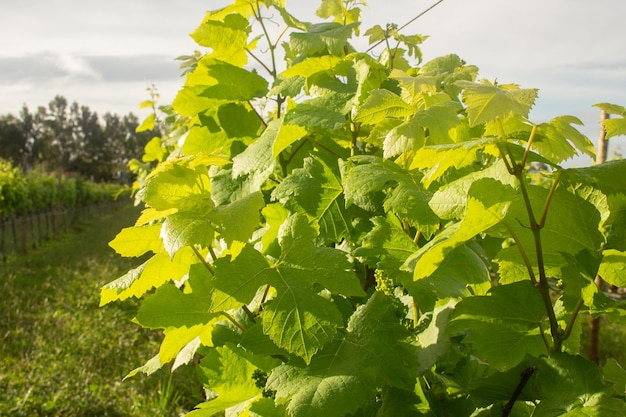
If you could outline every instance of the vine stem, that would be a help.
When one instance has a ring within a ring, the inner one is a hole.
[[[584,304],[584,302],[582,298],[580,298],[572,314],[564,332],[562,336],[563,340],[566,340],[570,335],[573,329],[574,324],[581,309]]]
[[[192,249],[197,258],[199,259],[204,266],[209,272],[210,274],[214,276],[216,274],[215,273],[212,267],[208,263],[205,259],[194,246],[191,246]]]
[[[523,167],[526,165],[527,159],[529,154],[536,134],[538,127],[537,125],[533,125],[533,127],[531,133],[527,142],[526,148],[521,163],[520,161],[520,166]]]
[[[555,350],[561,351],[563,342],[562,331],[559,326],[557,321],[549,291],[549,287],[545,270],[545,266],[542,246],[541,233],[543,226],[539,224],[536,220],[530,200],[529,194],[525,182],[523,173],[520,169],[516,176],[520,184],[520,189],[526,206],[535,245],[537,265],[538,270],[539,280],[537,287],[541,295],[548,317],[550,324],[550,328]],[[549,198],[547,200],[543,210],[546,211],[549,205]]]
[[[244,332],[245,334],[247,331],[241,324],[237,322],[233,316],[228,313],[222,311],[218,313],[224,316],[230,321],[238,328]]]
[[[533,286],[538,287],[538,282],[535,275],[529,258],[524,248],[519,240],[517,236],[509,226],[505,223],[507,230],[513,239],[523,260]]]
[[[546,274],[541,235],[541,231],[544,227],[549,207],[561,177],[561,171],[553,183],[543,208],[540,222],[537,221],[532,205],[525,179],[524,170],[527,157],[537,130],[535,126],[531,132],[523,159],[524,164],[517,164],[509,149],[503,150],[498,143],[498,147],[509,172],[517,178],[521,193],[526,209],[535,246],[537,267],[539,279],[535,278],[532,268],[528,259],[524,260],[529,271],[529,275],[531,280],[540,293],[550,324],[550,331],[556,351],[562,351],[562,344],[565,339],[564,334],[558,323],[550,295],[550,291]],[[502,140],[506,143],[506,134],[501,119],[498,117],[498,126]],[[512,234],[515,241],[514,234]]]

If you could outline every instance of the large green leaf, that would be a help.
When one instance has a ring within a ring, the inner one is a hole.
[[[290,78],[295,76],[299,76],[305,78],[309,77],[319,72],[333,70],[343,60],[339,57],[325,55],[319,57],[312,57],[304,60],[292,66],[279,75],[283,76],[281,77]]]
[[[210,181],[206,167],[199,166],[194,168],[190,167],[183,161],[172,160],[161,164],[146,178],[145,185],[140,192],[146,204],[158,210],[176,209],[181,210],[210,210],[213,205],[210,192],[211,188]]]
[[[172,283],[161,286],[156,292],[145,299],[137,314],[136,321],[146,328],[156,328],[181,327],[207,323],[220,314],[211,311],[211,295],[212,289],[205,278],[201,276],[197,278],[190,278],[186,285],[192,291],[184,292]]]
[[[378,89],[370,92],[365,102],[360,106],[354,119],[355,122],[361,123],[369,125],[374,125],[389,117],[400,118],[412,115],[416,111],[413,107],[396,94],[388,90]]]
[[[601,123],[603,123],[606,135],[606,140],[616,136],[621,136],[626,135],[626,118],[624,117],[626,114],[626,108],[622,106],[614,104],[608,103],[599,103],[594,105],[594,106],[606,111],[610,115],[617,115],[621,117],[617,118],[608,118]]]
[[[227,257],[216,260],[215,288],[221,293],[213,296],[213,308],[218,310],[234,308],[251,302],[260,288],[269,284],[276,289],[276,297],[265,305],[262,314],[264,330],[277,345],[301,357],[309,362],[315,353],[329,341],[343,323],[341,315],[334,304],[319,293],[322,287],[334,293],[349,296],[363,295],[358,279],[351,270],[351,266],[344,253],[336,249],[313,246],[316,233],[303,215],[292,215],[283,225],[278,238],[282,251],[279,259],[271,261],[247,245],[236,258]]]
[[[351,226],[351,220],[346,212],[342,186],[337,174],[319,157],[312,156],[305,159],[303,167],[294,170],[272,193],[272,197],[280,202],[291,211],[305,213],[313,218],[318,222],[320,229],[320,236],[325,240],[336,242],[348,237]]]
[[[602,262],[599,267],[598,274],[600,276],[607,282],[618,287],[626,287],[626,253],[612,249],[608,249],[603,252]]]
[[[572,262],[562,254],[571,254],[576,255],[583,251],[591,255],[593,260],[599,258],[598,252],[602,246],[604,239],[599,229],[601,219],[600,214],[592,203],[577,195],[559,187],[552,195],[544,226],[541,231],[542,257],[543,264],[547,267],[559,268]],[[517,243],[534,265],[537,258],[535,237],[530,229],[527,208],[520,195],[511,206],[506,218],[507,233],[512,232],[516,237]],[[542,186],[528,186],[528,192],[534,214],[536,219],[541,215],[550,192]],[[503,258],[511,260],[515,249],[511,248],[511,253]],[[517,258],[518,264],[522,264],[521,258]]]
[[[610,387],[604,384],[602,373],[598,366],[580,356],[574,356],[563,353],[552,353],[538,369],[537,383],[541,398],[532,417],[577,416],[602,417],[620,417],[626,415],[626,402],[622,399],[613,397]]]
[[[465,332],[464,342],[472,344],[473,354],[498,369],[508,369],[518,364],[527,354],[538,356],[546,353],[546,347],[542,339],[540,327],[545,319],[545,309],[539,292],[531,285],[530,280],[511,284],[494,287],[487,296],[477,296],[465,298],[457,304],[449,330],[451,332]]]
[[[313,417],[339,417],[354,412],[375,395],[377,387],[389,385],[409,390],[413,389],[417,372],[414,348],[405,342],[409,332],[399,323],[392,300],[377,291],[366,303],[358,308],[350,319],[346,334],[340,341],[330,344],[316,355],[309,366],[303,367],[291,363],[282,365],[272,371],[268,381],[268,388],[276,391],[276,400],[279,404],[286,403],[289,415],[296,417],[304,416]]]
[[[379,216],[370,219],[373,225],[371,229],[362,239],[360,246],[354,250],[355,255],[360,257],[366,260],[368,264],[376,264],[382,259],[387,267],[387,271],[392,271],[396,270],[404,263],[407,258],[417,250],[417,246],[411,237],[403,230],[402,226],[395,215],[389,214],[386,218]]]
[[[319,23],[308,26],[308,32],[295,32],[290,35],[289,46],[292,52],[306,56],[314,56],[327,53],[331,55],[340,55],[347,41],[350,37],[354,28],[358,27],[358,23],[343,25],[339,23],[331,22],[326,23]]]
[[[196,409],[185,415],[192,417],[210,417],[222,411],[261,396],[262,388],[256,386],[253,376],[257,368],[246,356],[244,351],[237,347],[228,345],[212,349],[202,359],[199,366],[199,370],[205,383],[213,398],[198,405]]]
[[[392,158],[402,154],[414,151],[422,147],[425,143],[425,134],[423,126],[421,126],[416,117],[412,117],[407,121],[402,123],[390,130],[385,137],[383,144],[383,154],[384,158]]]
[[[428,204],[432,195],[421,184],[421,175],[418,171],[408,172],[392,162],[375,156],[359,156],[351,159],[356,165],[347,170],[343,180],[344,192],[347,205],[354,204],[367,210],[379,210],[381,198],[386,193],[383,205],[385,210],[393,212],[402,220],[406,220],[417,229],[429,237],[439,228],[439,219],[432,211]]]
[[[236,103],[228,103],[219,107],[217,111],[217,116],[220,125],[227,135],[232,138],[254,137],[258,135],[263,124],[263,122],[257,113],[247,105]]]
[[[205,19],[201,25],[190,35],[198,44],[211,48],[210,57],[224,61],[237,66],[244,66],[247,62],[246,44],[250,29],[248,19],[239,14],[227,14],[222,20],[210,19]]]
[[[445,174],[449,169],[454,168],[458,170],[476,163],[479,159],[478,152],[494,156],[499,154],[498,145],[499,139],[492,137],[487,138],[477,139],[459,143],[428,146],[423,147],[418,150],[410,166],[411,170],[417,168],[426,170],[422,181],[427,189],[435,181]]]
[[[393,69],[390,74],[390,78],[397,80],[402,92],[401,91],[401,96],[404,101],[412,105],[416,105],[419,99],[419,95],[425,92],[428,93],[434,93],[436,90],[436,80],[432,77],[426,77],[412,76],[403,71],[398,69]]]
[[[346,115],[339,106],[345,105],[345,98],[341,95],[336,94],[334,95],[319,97],[307,100],[300,103],[290,110],[285,116],[284,124],[288,124],[301,126],[311,130],[322,129],[329,131],[333,131],[341,129],[346,123]]]
[[[121,230],[109,244],[117,253],[123,256],[132,257],[140,256],[150,251],[154,253],[160,252],[163,248],[163,244],[159,236],[161,225],[157,224],[155,225],[128,227]]]
[[[429,203],[429,205],[437,216],[443,219],[459,219],[464,215],[467,204],[468,191],[472,184],[476,181],[483,178],[492,178],[504,184],[516,188],[515,178],[509,173],[503,161],[499,162],[487,168],[480,171],[476,171],[453,181],[449,182],[438,189],[433,195]]]
[[[164,250],[158,253],[138,267],[129,271],[121,277],[109,283],[102,287],[100,305],[104,305],[115,300],[124,300],[131,297],[138,298],[145,294],[153,288],[157,288],[167,282],[178,280],[188,273],[191,265],[199,261],[193,251],[189,248],[184,248],[176,252],[172,259]]]
[[[221,61],[210,59],[204,59],[196,71],[204,70],[204,75],[207,79],[205,88],[199,95],[211,99],[226,100],[247,101],[264,96],[268,88],[268,82],[254,71],[249,71],[234,65]]]
[[[471,126],[496,120],[499,117],[505,117],[512,113],[527,118],[537,96],[538,89],[521,89],[515,84],[496,85],[485,81],[481,83],[477,83],[466,81],[459,81],[455,84],[463,88],[462,97],[467,109],[468,118]]]
[[[538,126],[536,137],[533,146],[535,151],[556,163],[560,163],[577,155],[579,151],[595,159],[595,147],[591,141],[571,125],[583,125],[579,119],[572,116],[562,116],[553,119],[547,123],[543,123]]]
[[[461,222],[449,227],[424,246],[406,261],[405,267],[414,271],[414,280],[426,278],[436,270],[448,254],[455,248],[472,239],[477,235],[486,231],[503,220],[515,195],[514,189],[491,178],[483,178],[473,183],[468,192],[467,207],[465,215]]]
[[[182,248],[189,245],[199,245],[203,247],[210,247],[215,234],[215,226],[206,214],[198,215],[198,212],[190,212],[186,211],[169,215],[164,221],[161,228],[161,237],[164,245],[167,252],[172,256]],[[212,211],[207,210],[207,215]]]

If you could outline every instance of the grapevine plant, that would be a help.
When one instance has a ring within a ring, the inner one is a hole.
[[[110,245],[123,256],[142,257],[143,263],[101,289],[101,305],[133,297],[142,298],[135,321],[143,327],[162,330],[164,337],[158,353],[130,375],[194,363],[207,397],[189,416],[509,416],[626,416],[626,372],[611,358],[602,367],[578,355],[585,316],[609,315],[613,321],[625,318],[623,304],[594,285],[597,274],[611,285],[626,286],[625,161],[615,161],[584,168],[566,168],[561,165],[576,154],[594,155],[594,145],[576,129],[581,120],[566,115],[538,124],[528,118],[538,90],[478,79],[478,69],[452,54],[423,62],[418,46],[426,37],[402,35],[393,24],[364,31],[372,52],[359,52],[361,1],[323,0],[316,13],[323,23],[306,23],[287,12],[284,0],[235,0],[231,5],[208,13],[191,37],[207,51],[182,58],[186,80],[164,118],[170,132],[147,145],[135,197],[145,208],[134,226],[122,230]]]

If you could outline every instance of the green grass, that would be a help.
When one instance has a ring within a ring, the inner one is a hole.
[[[147,331],[130,322],[137,308],[137,302],[115,303],[99,308],[99,288],[139,264],[138,259],[125,259],[114,253],[107,244],[121,228],[131,225],[138,215],[138,208],[126,207],[96,220],[85,222],[34,252],[0,265],[0,405],[0,416],[113,416],[118,417],[151,415],[177,416],[200,402],[201,391],[194,381],[191,368],[177,370],[172,380],[166,371],[147,377],[141,374],[122,382],[123,377],[131,370],[142,365],[158,351],[160,334]]]

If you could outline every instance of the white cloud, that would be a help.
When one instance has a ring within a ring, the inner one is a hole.
[[[54,66],[55,66],[64,74],[64,78],[72,79],[73,78],[85,78],[93,80],[99,80],[102,78],[100,73],[93,68],[87,60],[83,57],[78,56],[66,53],[54,55],[49,55],[48,58]]]

